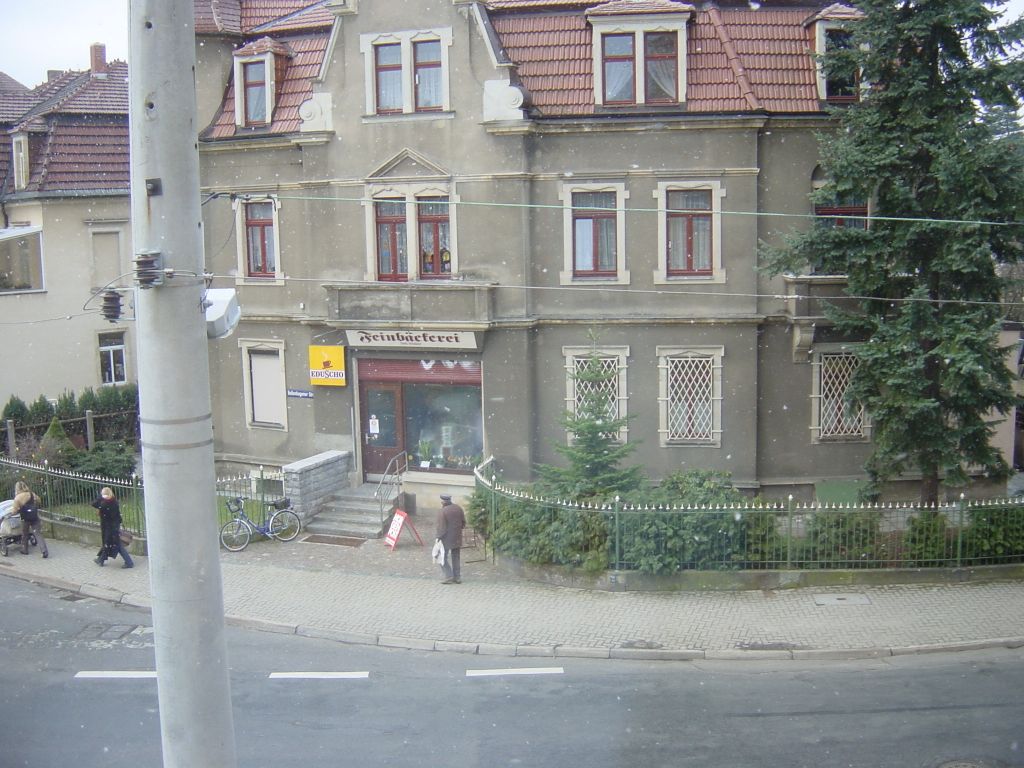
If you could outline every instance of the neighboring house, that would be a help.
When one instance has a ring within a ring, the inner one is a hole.
[[[815,55],[848,41],[843,27],[859,16],[851,7],[778,2],[689,4],[672,0],[436,0],[277,0],[196,0],[202,179],[207,262],[217,286],[237,288],[243,317],[234,335],[211,346],[218,457],[242,465],[278,465],[334,448],[353,452],[355,481],[376,480],[401,450],[415,458],[407,482],[423,486],[471,486],[473,463],[491,455],[507,479],[528,480],[535,464],[560,462],[553,445],[568,438],[558,419],[581,399],[572,374],[593,351],[612,375],[607,388],[610,407],[630,420],[620,436],[638,447],[632,459],[656,479],[680,469],[729,471],[737,485],[771,495],[812,493],[815,480],[860,477],[870,446],[870,421],[843,399],[855,363],[849,341],[836,336],[822,316],[821,298],[841,295],[843,280],[819,276],[769,277],[759,271],[758,242],[775,242],[814,212],[808,195],[821,180],[815,132],[831,127],[826,106],[858,99],[857,72],[823,77]],[[866,205],[841,200],[817,210],[826,226],[861,226]]]
[[[127,64],[106,61],[104,45],[92,45],[90,71],[51,72],[48,81],[30,90],[0,72],[0,322],[3,328],[5,359],[0,371],[0,407],[14,394],[29,402],[42,394],[54,400],[63,392],[135,381],[130,323],[108,324],[98,313],[100,301],[90,299],[93,292],[109,284],[130,284],[120,277],[130,263],[128,105]]]

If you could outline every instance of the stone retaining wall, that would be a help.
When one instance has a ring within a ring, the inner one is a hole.
[[[348,476],[352,466],[352,452],[335,450],[321,453],[281,467],[284,477],[284,495],[292,500],[292,507],[304,524],[317,515],[324,502],[334,495],[349,487]]]

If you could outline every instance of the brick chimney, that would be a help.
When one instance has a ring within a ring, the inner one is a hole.
[[[100,43],[95,43],[90,46],[90,69],[93,75],[105,74],[107,72],[106,49],[104,44]]]

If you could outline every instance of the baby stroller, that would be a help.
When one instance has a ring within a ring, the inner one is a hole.
[[[22,523],[20,515],[9,515],[10,511],[14,504],[14,499],[0,502],[0,539],[0,553],[4,557],[8,556],[10,545],[20,545],[22,536]],[[35,533],[29,533],[29,544],[33,546],[37,545]]]

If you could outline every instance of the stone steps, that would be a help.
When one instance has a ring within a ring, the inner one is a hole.
[[[319,513],[304,526],[304,531],[313,534],[369,539],[382,537],[386,531],[386,526],[389,522],[393,503],[385,505],[384,518],[382,522],[379,502],[373,495],[376,484],[365,484],[358,488],[350,489],[335,495],[323,504]]]

